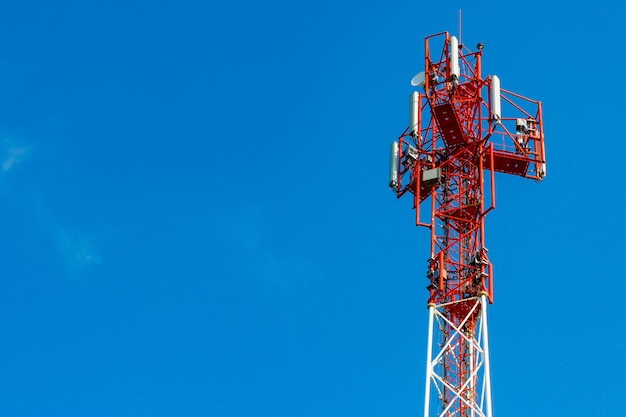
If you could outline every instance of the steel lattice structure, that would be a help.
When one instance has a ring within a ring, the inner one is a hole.
[[[488,340],[487,307],[493,300],[493,269],[487,255],[484,226],[485,215],[495,208],[494,172],[501,172],[538,180],[545,176],[544,136],[541,103],[500,88],[500,79],[495,76],[481,77],[482,44],[473,52],[461,45],[456,38],[445,32],[425,37],[425,69],[412,80],[412,85],[422,87],[424,91],[411,93],[409,126],[391,147],[390,186],[399,198],[407,194],[412,196],[416,225],[429,228],[431,237],[430,256],[427,262],[428,296],[428,340],[424,416],[491,416],[491,394]],[[436,53],[430,53],[433,45],[440,47]],[[431,208],[420,213],[421,205]]]

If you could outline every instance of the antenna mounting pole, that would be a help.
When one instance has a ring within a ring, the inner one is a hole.
[[[459,41],[459,45],[462,45],[462,9],[459,9],[458,14],[458,31]]]

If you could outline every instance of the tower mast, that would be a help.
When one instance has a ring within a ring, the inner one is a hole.
[[[412,85],[422,90],[411,93],[409,126],[391,146],[390,186],[399,198],[407,194],[412,196],[416,225],[430,229],[430,255],[427,261],[428,319],[428,338],[424,408],[424,417],[435,416],[491,417],[491,393],[487,314],[487,305],[493,302],[493,269],[487,255],[484,224],[486,214],[495,208],[494,172],[501,172],[538,180],[542,180],[546,173],[543,126],[540,103],[501,88],[498,76],[481,76],[482,43],[473,52],[458,43],[457,38],[445,32],[425,37],[425,68],[410,81]]]

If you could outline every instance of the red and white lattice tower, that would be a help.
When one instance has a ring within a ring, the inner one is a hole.
[[[541,103],[503,89],[497,76],[481,76],[482,43],[473,53],[447,32],[425,37],[425,68],[410,83],[421,91],[411,93],[409,126],[391,148],[390,186],[399,198],[407,194],[412,196],[416,224],[430,229],[430,256],[427,261],[428,319],[428,335],[424,417],[435,416],[491,417],[491,395],[487,316],[487,307],[493,300],[493,269],[487,255],[484,226],[485,217],[495,206],[494,173],[499,171],[541,181],[546,172]]]

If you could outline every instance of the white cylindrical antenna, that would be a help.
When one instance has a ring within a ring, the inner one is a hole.
[[[546,164],[545,162],[539,164],[538,174],[540,178],[541,179],[543,179],[545,177],[547,173],[546,168]]]
[[[409,134],[415,136],[418,134],[420,122],[420,95],[417,91],[410,94],[410,104],[409,127]]]
[[[541,179],[546,176],[547,172],[546,163],[544,162],[540,164],[540,169],[539,173],[541,177]],[[541,135],[542,139],[540,143],[541,143],[541,156],[544,161],[546,160],[545,147],[543,139],[543,132]]]
[[[500,82],[499,78],[494,74],[491,78],[491,110],[492,120],[495,122],[499,122],[501,119],[501,109],[500,86]]]
[[[391,144],[390,155],[390,176],[389,187],[393,188],[397,186],[398,162],[398,142],[394,140]]]
[[[450,59],[450,75],[453,81],[458,81],[460,75],[459,58],[459,54],[458,41],[455,36],[451,36],[450,39],[449,49]]]

